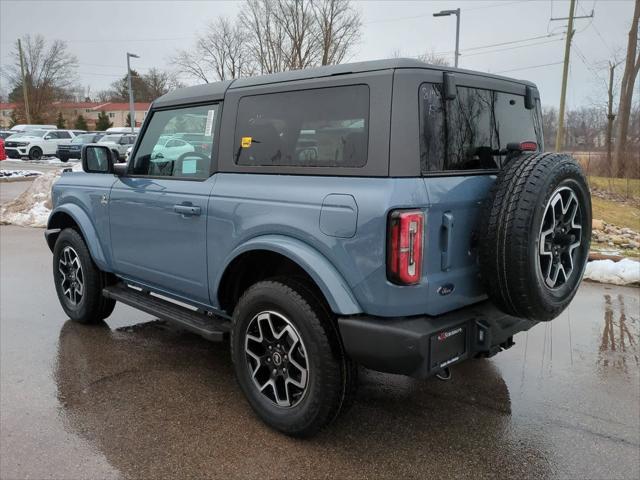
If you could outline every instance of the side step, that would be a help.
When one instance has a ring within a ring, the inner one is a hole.
[[[226,320],[196,311],[152,295],[144,291],[137,290],[122,284],[117,284],[112,286],[105,287],[102,292],[105,297],[113,299],[160,318],[174,323],[211,341],[223,341],[230,328],[230,322]]]

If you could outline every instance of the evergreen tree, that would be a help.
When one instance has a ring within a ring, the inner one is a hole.
[[[109,118],[105,111],[101,111],[98,116],[98,118],[96,124],[96,130],[99,131],[104,131],[113,126],[113,123],[109,121]]]
[[[80,130],[88,130],[88,126],[86,121],[82,114],[79,114],[75,121],[74,128]]]
[[[130,113],[128,113],[126,119],[125,127],[131,127],[131,117]]]
[[[56,127],[59,129],[65,129],[66,127],[66,122],[61,112],[59,112],[56,123]]]

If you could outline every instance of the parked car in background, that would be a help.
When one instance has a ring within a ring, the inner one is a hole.
[[[57,129],[56,125],[44,124],[19,124],[10,128],[11,131],[18,132],[22,132],[30,130],[38,130],[45,129],[43,130]]]
[[[107,133],[114,133],[131,134],[131,127],[111,127],[106,130]],[[134,127],[133,132],[133,134],[138,134],[140,131],[140,127]]]
[[[4,140],[11,136],[16,134],[17,132],[9,130],[0,130],[0,138]]]
[[[195,150],[193,145],[179,138],[172,136],[167,136],[160,139],[153,148],[151,156],[151,159],[177,160],[182,155],[189,152],[194,152]]]
[[[98,141],[98,143],[108,145],[117,162],[124,160],[128,148],[135,145],[136,135],[128,134],[107,134]]]
[[[14,136],[8,137],[5,146],[7,157],[20,159],[18,158],[28,157],[33,160],[37,160],[45,156],[52,156],[56,154],[59,145],[70,143],[75,136],[73,132],[69,130],[53,129],[50,130],[42,129],[36,130],[28,130],[18,137]]]
[[[82,147],[84,144],[95,143],[105,136],[106,132],[90,132],[88,133],[82,133],[73,138],[70,143],[58,145],[56,155],[61,161],[66,162],[70,159],[80,159]]]
[[[6,158],[6,156],[4,144],[4,140],[1,136],[0,138],[0,161],[5,160]]]

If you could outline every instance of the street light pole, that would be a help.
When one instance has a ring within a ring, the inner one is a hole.
[[[134,97],[133,93],[132,84],[131,72],[130,65],[130,57],[139,58],[138,55],[127,52],[127,62],[128,78],[129,100],[130,125],[131,129],[131,133],[134,133],[135,125]]]
[[[456,15],[456,32],[455,55],[454,65],[457,69],[458,66],[460,53],[459,52],[459,46],[460,24],[460,20],[461,12],[460,8],[453,10],[443,10],[437,13],[432,14],[435,17],[440,17],[445,16]]]

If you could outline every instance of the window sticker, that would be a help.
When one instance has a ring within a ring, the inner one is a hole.
[[[182,163],[182,174],[195,174],[196,172],[196,168],[197,160],[195,159],[193,160],[184,160]]]
[[[252,142],[252,137],[242,137],[241,140],[241,147],[244,148],[248,148],[251,146]]]
[[[211,136],[212,134],[213,123],[214,123],[215,110],[208,110],[206,123],[205,128],[205,135],[207,136]]]

